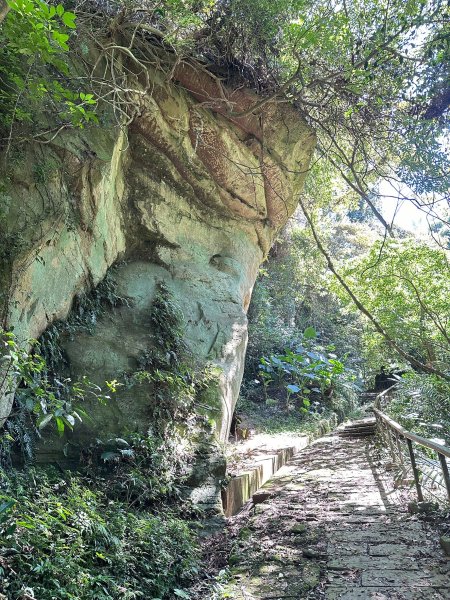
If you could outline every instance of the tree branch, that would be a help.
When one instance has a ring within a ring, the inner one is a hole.
[[[378,321],[360,301],[343,278],[337,271],[331,258],[318,236],[311,216],[306,209],[302,201],[299,199],[299,204],[308,223],[317,246],[319,250],[326,260],[328,268],[334,275],[361,313],[365,315],[372,324],[376,330],[396,352],[412,366],[424,372],[438,376],[443,379],[450,381],[450,376],[443,372],[429,365],[423,363],[401,348],[395,340],[389,335]]]

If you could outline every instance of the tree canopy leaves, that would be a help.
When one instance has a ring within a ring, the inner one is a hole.
[[[344,273],[347,282],[352,288],[359,299],[392,338],[397,340],[408,353],[416,357],[421,363],[436,366],[445,372],[450,361],[450,264],[444,250],[433,248],[429,244],[411,239],[400,241],[376,242],[365,257],[348,266]],[[383,344],[379,337],[372,335],[372,350],[382,354],[379,346]]]
[[[208,56],[208,44],[215,44],[214,62],[236,69],[264,94],[279,89],[283,82],[295,76],[282,98],[292,101],[318,132],[318,151],[328,164],[337,169],[350,187],[367,201],[380,177],[409,186],[415,202],[422,202],[415,194],[432,194],[435,201],[449,189],[449,159],[443,149],[441,137],[448,128],[448,100],[450,52],[449,47],[449,8],[439,0],[418,0],[386,2],[382,1],[286,0],[274,1],[228,0],[217,4],[211,19],[212,31],[203,43],[202,50]]]

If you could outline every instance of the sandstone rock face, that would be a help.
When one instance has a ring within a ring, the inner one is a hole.
[[[50,324],[67,316],[76,295],[95,286],[103,279],[107,270],[126,250],[126,242],[123,211],[125,189],[123,173],[125,139],[123,133],[99,129],[82,135],[60,135],[52,145],[40,147],[26,146],[12,152],[8,158],[6,170],[0,174],[0,324],[6,329],[12,329],[20,342],[39,337]],[[0,394],[0,416],[4,419],[9,413],[12,402],[11,395]]]
[[[97,323],[92,334],[77,334],[65,344],[72,374],[86,374],[99,383],[135,366],[151,335],[148,314],[157,284],[164,281],[181,307],[187,324],[186,342],[200,361],[212,361],[221,371],[216,397],[217,437],[226,439],[242,376],[247,337],[246,313],[259,266],[266,255],[276,233],[294,211],[316,139],[297,112],[286,104],[268,103],[253,113],[250,109],[259,99],[248,90],[228,91],[219,102],[214,80],[205,72],[186,65],[174,73],[175,80],[169,83],[153,73],[154,93],[146,98],[140,115],[125,131],[106,127],[80,134],[62,134],[46,147],[30,148],[13,166],[6,193],[11,199],[7,216],[8,234],[24,240],[24,245],[4,261],[1,276],[5,322],[22,339],[39,336],[52,321],[65,318],[75,295],[99,283],[111,265],[120,262],[114,271],[119,293],[129,299],[128,304],[112,310]],[[107,427],[113,432],[135,428],[145,417],[145,402],[125,393],[118,394],[108,412]]]

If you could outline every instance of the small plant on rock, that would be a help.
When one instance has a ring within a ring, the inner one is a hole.
[[[88,416],[82,407],[87,398],[93,398],[105,404],[110,396],[104,393],[101,388],[84,377],[74,383],[70,378],[60,379],[49,375],[47,362],[39,352],[40,346],[36,340],[28,340],[26,346],[19,344],[13,332],[0,329],[0,393],[5,397],[9,395],[15,397],[11,414],[0,415],[0,419],[8,419],[6,430],[0,437],[1,444],[8,446],[16,440],[20,445],[21,439],[15,440],[12,434],[19,431],[18,427],[8,425],[15,419],[23,419],[27,415],[29,429],[37,434],[51,423],[55,424],[58,434],[63,435],[66,428],[72,430],[77,422],[81,422]],[[110,393],[115,390],[113,382],[105,382]],[[31,452],[30,445],[27,444],[25,454],[29,459]],[[28,441],[31,439],[24,426]]]

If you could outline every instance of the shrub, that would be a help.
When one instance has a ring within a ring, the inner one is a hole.
[[[266,400],[268,391],[274,394],[282,394],[287,409],[292,402],[303,412],[314,411],[324,405],[331,406],[337,389],[342,393],[345,388],[353,388],[355,376],[333,352],[334,346],[324,346],[319,342],[317,333],[313,327],[308,327],[300,338],[282,353],[261,358],[260,369],[260,376],[263,382]]]
[[[435,376],[416,373],[411,371],[403,375],[398,383],[391,401],[385,409],[392,417],[406,428],[424,437],[446,439],[446,445],[450,445],[450,383]]]

